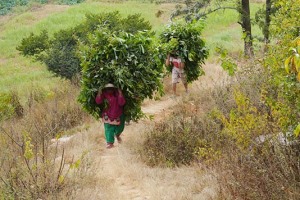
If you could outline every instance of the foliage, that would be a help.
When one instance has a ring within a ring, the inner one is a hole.
[[[285,63],[285,68],[287,73],[291,73],[290,72],[296,75],[299,82],[300,82],[300,54],[299,56],[300,48],[300,37],[298,37],[294,42],[297,46],[294,48],[291,47],[289,50],[289,52],[293,55],[291,55],[286,59],[284,65]]]
[[[170,117],[167,117],[166,120],[157,123],[153,129],[148,132],[139,153],[144,161],[151,166],[156,166],[173,167],[183,165],[188,165],[196,161],[212,161],[218,158],[220,152],[216,151],[212,145],[211,138],[214,133],[215,125],[207,121],[208,118],[198,116],[198,114],[188,101],[176,104],[176,108]]]
[[[112,30],[123,30],[131,33],[135,33],[140,30],[144,30],[151,29],[151,25],[140,16],[142,15],[136,14],[130,15],[125,18],[122,18],[119,12],[110,12],[112,13],[92,14],[86,15],[86,21],[73,28],[62,30],[55,33],[53,38],[50,39],[46,31],[42,31],[39,35],[34,35],[32,32],[29,37],[24,38],[21,43],[17,48],[24,56],[32,56],[45,63],[50,71],[59,76],[70,80],[77,76],[81,73],[80,59],[77,54],[78,44],[79,40],[84,43],[88,41],[87,37],[88,33],[92,33],[100,26],[104,24]]]
[[[204,74],[204,72],[202,68],[202,64],[204,64],[204,60],[208,57],[209,52],[206,46],[204,41],[201,37],[201,33],[204,26],[202,21],[194,21],[189,23],[182,23],[178,22],[176,23],[172,23],[167,27],[163,31],[160,35],[160,42],[163,46],[164,51],[165,55],[173,51],[177,52],[179,56],[184,60],[185,64],[185,71],[187,78],[188,83],[192,82],[198,79],[198,77]]]
[[[56,0],[57,3],[67,5],[73,5],[81,3],[85,1],[86,0]]]
[[[23,107],[20,103],[20,99],[17,93],[12,91],[8,93],[4,93],[0,94],[0,122],[4,120],[9,119],[15,117],[22,117],[23,115]]]
[[[31,56],[38,55],[49,48],[49,38],[48,34],[46,30],[44,30],[38,35],[34,35],[32,32],[27,38],[23,38],[20,45],[16,48],[19,51],[25,56]]]
[[[234,97],[237,108],[231,110],[228,117],[224,115],[217,111],[213,115],[221,121],[224,126],[224,128],[221,133],[226,135],[228,137],[232,138],[232,140],[236,142],[237,147],[243,150],[247,150],[252,144],[254,139],[261,135],[267,134],[267,113],[260,113],[256,107],[251,104],[249,98],[245,97],[240,91],[236,90],[234,94]]]
[[[219,59],[221,62],[221,66],[226,72],[227,70],[227,72],[229,76],[233,76],[235,73],[237,69],[237,65],[233,60],[228,54],[228,50],[225,49],[221,47],[217,47],[216,49],[216,53],[220,54],[220,58]]]
[[[75,37],[74,36],[74,29],[69,29],[67,30],[62,30],[54,34],[54,37],[51,42],[51,46],[47,51],[46,49],[46,54],[42,59],[45,63],[50,71],[59,76],[66,78],[70,80],[71,79],[75,76],[80,73],[81,69],[80,65],[80,61],[76,54],[77,46],[77,41]]]
[[[0,5],[0,17],[1,15],[5,15],[9,13],[10,13],[15,6],[25,6],[29,4],[31,2],[37,2],[43,4],[48,3],[48,0],[1,0]]]
[[[14,0],[2,0],[0,4],[0,15],[4,15],[10,12],[12,8],[16,5],[16,1]]]
[[[0,15],[5,15],[11,12],[14,7],[17,6],[26,6],[31,3],[36,3],[45,4],[51,1],[49,0],[1,0],[0,7]],[[60,4],[69,5],[73,5],[81,3],[85,1],[86,0],[54,0],[50,2]]]
[[[68,159],[63,148],[57,143],[51,143],[50,141],[53,137],[58,139],[63,132],[83,123],[87,116],[78,103],[74,100],[78,94],[78,88],[74,87],[65,87],[60,86],[57,90],[51,91],[52,95],[46,100],[41,101],[43,94],[39,94],[44,91],[35,88],[30,93],[27,101],[24,105],[24,116],[21,118],[13,118],[0,124],[0,162],[1,166],[0,175],[0,199],[51,199],[60,198],[60,193],[79,183],[74,180],[78,178],[80,169],[85,162],[82,156],[78,161],[76,158]],[[10,99],[17,99],[12,92]],[[73,176],[68,176],[71,172]]]
[[[12,96],[8,94],[3,94],[3,92],[0,96],[0,121],[5,120],[3,119],[10,118],[12,115],[13,117],[14,112],[13,105],[12,107],[11,102]]]
[[[136,120],[143,116],[141,109],[141,103],[146,98],[153,98],[153,92],[157,91],[161,92],[162,86],[161,82],[162,72],[162,66],[156,64],[156,59],[157,55],[156,48],[152,46],[152,38],[154,34],[149,31],[141,31],[134,34],[122,31],[112,31],[105,25],[95,31],[93,35],[90,35],[88,45],[81,46],[80,51],[83,69],[82,88],[80,95],[79,100],[87,111],[98,119],[103,109],[103,105],[99,106],[95,103],[95,98],[97,91],[103,89],[106,83],[112,83],[123,91],[126,100],[125,113],[127,120]]]
[[[282,1],[278,0],[275,5],[279,8],[272,19],[271,34],[277,40],[277,44],[271,45],[270,44],[268,53],[264,59],[264,65],[269,74],[268,84],[265,89],[266,91],[266,103],[270,108],[278,125],[280,125],[281,129],[288,132],[291,129],[295,129],[299,122],[300,114],[300,103],[298,100],[300,97],[300,84],[297,78],[298,73],[297,68],[299,68],[298,53],[299,39],[295,39],[299,34],[300,23],[298,19],[298,15],[300,7],[296,0]],[[289,12],[289,16],[287,17],[285,12]],[[293,72],[288,74],[286,70]]]

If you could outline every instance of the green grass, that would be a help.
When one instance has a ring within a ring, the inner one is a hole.
[[[47,71],[44,65],[37,62],[33,62],[31,58],[25,58],[20,55],[16,48],[20,43],[23,38],[28,36],[31,32],[38,33],[46,28],[50,34],[66,28],[73,27],[77,25],[84,20],[87,13],[98,13],[118,10],[122,15],[126,15],[136,13],[141,13],[144,18],[150,22],[154,31],[160,31],[168,20],[169,14],[173,9],[168,5],[159,5],[146,2],[136,1],[126,1],[121,3],[97,2],[89,2],[80,4],[73,6],[64,6],[57,10],[52,11],[47,14],[38,15],[37,12],[32,11],[16,14],[4,23],[0,21],[0,73],[1,77],[0,82],[0,93],[13,89],[25,94],[27,90],[28,85],[38,85],[41,87],[50,88],[62,82],[59,78],[53,78],[51,73]],[[205,29],[203,35],[207,42],[208,47],[212,50],[219,45],[223,46],[231,51],[237,52],[242,51],[243,47],[241,28],[237,23],[237,19],[238,15],[236,11],[230,10],[224,11],[219,11],[208,16]],[[252,3],[252,15],[262,5]],[[157,18],[154,14],[159,10],[165,11],[164,16]],[[253,27],[253,35],[261,35],[260,31],[257,27]],[[43,9],[43,5],[42,7],[38,9]]]
[[[29,36],[30,32],[37,33],[45,29],[51,34],[60,30],[75,26],[84,20],[87,13],[98,13],[118,10],[122,15],[127,15],[135,13],[141,13],[146,20],[149,20],[154,30],[158,30],[164,23],[163,19],[155,17],[155,13],[160,9],[165,9],[158,5],[149,3],[133,2],[116,3],[98,3],[100,2],[85,3],[69,7],[68,6],[64,12],[54,12],[43,18],[39,18],[35,12],[26,12],[13,17],[3,24],[0,30],[0,73],[1,77],[0,82],[0,92],[8,91],[13,89],[19,91],[22,95],[28,85],[33,85],[37,84],[48,88],[57,84],[60,82],[59,78],[52,78],[51,72],[48,72],[43,64],[37,62],[33,62],[31,58],[23,58],[15,48],[20,44],[22,38]]]
[[[238,23],[238,15],[237,11],[233,10],[221,10],[208,15],[206,22],[206,26],[204,30],[203,35],[206,40],[207,45],[209,48],[213,56],[214,50],[217,46],[221,46],[229,50],[230,52],[234,53],[243,52],[243,46],[242,31],[241,27]],[[253,3],[251,5],[251,18],[254,19],[255,13],[263,4]],[[252,35],[262,37],[262,33],[258,26],[252,24]]]

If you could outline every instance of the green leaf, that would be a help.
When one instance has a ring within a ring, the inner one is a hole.
[[[300,58],[299,54],[295,54],[294,60],[296,68],[296,71],[299,72],[300,72]]]
[[[294,131],[294,134],[297,138],[300,134],[300,124],[298,124]]]
[[[287,73],[290,73],[290,69],[289,66],[292,56],[289,56],[285,61],[284,63],[285,69]]]

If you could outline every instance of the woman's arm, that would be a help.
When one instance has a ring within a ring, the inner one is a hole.
[[[95,99],[96,103],[97,104],[101,104],[103,102],[104,96],[101,90],[99,90]]]
[[[118,93],[117,97],[118,99],[118,103],[120,106],[124,106],[126,102],[126,101],[121,90],[122,89],[118,89]]]
[[[170,65],[170,53],[169,55],[168,53],[167,58],[165,62],[165,65],[168,66]]]
[[[184,69],[185,65],[184,61],[183,63],[182,61],[182,59],[180,63],[180,68],[183,69]]]

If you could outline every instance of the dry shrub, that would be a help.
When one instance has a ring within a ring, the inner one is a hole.
[[[71,194],[75,189],[82,172],[81,168],[84,160],[84,156],[76,160],[72,159],[67,160],[65,156],[64,149],[51,144],[50,140],[54,137],[59,137],[63,132],[83,123],[89,119],[87,115],[81,108],[76,100],[78,93],[78,88],[67,85],[46,93],[38,89],[32,91],[24,108],[24,118],[15,118],[3,122],[0,127],[0,199],[64,199]],[[39,91],[44,94],[39,94]]]
[[[219,181],[222,189],[220,193],[221,198],[226,199],[300,199],[300,186],[299,182],[300,178],[300,169],[299,144],[296,140],[283,144],[279,142],[278,137],[280,130],[279,126],[274,121],[270,109],[263,101],[263,87],[266,83],[266,75],[262,69],[255,63],[248,63],[235,77],[235,81],[230,84],[230,88],[226,86],[228,92],[225,99],[234,104],[226,104],[222,103],[222,96],[215,100],[214,110],[218,110],[220,116],[213,114],[213,120],[221,124],[222,129],[217,132],[224,137],[217,138],[213,141],[218,150],[222,152],[222,157],[213,166],[219,173]],[[267,138],[262,144],[257,138]],[[216,143],[223,144],[218,146]],[[287,137],[283,139],[289,140]]]
[[[196,105],[188,101],[184,101],[174,106],[177,109],[172,113],[170,118],[156,124],[153,129],[148,132],[146,138],[140,151],[143,159],[148,165],[153,166],[157,165],[162,166],[171,167],[190,164],[196,160],[200,160],[205,152],[201,151],[209,145],[209,141],[211,141],[212,135],[215,129],[219,129],[219,125],[215,123],[211,123],[204,118],[197,115],[198,109]]]
[[[287,146],[266,142],[265,144],[260,146],[259,151],[248,151],[248,153],[242,152],[235,148],[229,147],[230,151],[225,153],[216,167],[219,171],[219,181],[221,184],[223,189],[220,194],[223,198],[230,199],[299,199],[300,195],[300,171],[299,146]]]
[[[265,83],[265,73],[254,63],[250,63],[235,75],[230,81],[225,81],[226,85],[217,86],[213,88],[208,88],[190,95],[189,99],[173,106],[176,110],[171,117],[156,125],[148,134],[141,154],[146,163],[153,165],[171,166],[196,162],[201,162],[217,171],[220,185],[219,199],[300,199],[300,146],[297,140],[283,144],[278,141],[279,127],[274,121],[268,107],[263,101],[263,92],[262,87]],[[268,138],[262,143],[258,141],[258,137]],[[190,104],[194,105],[192,110]]]

